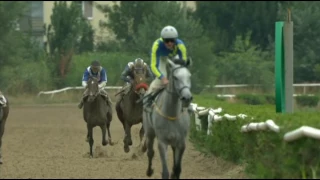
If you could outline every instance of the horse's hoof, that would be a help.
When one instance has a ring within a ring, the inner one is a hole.
[[[146,175],[149,177],[151,177],[153,174],[153,169],[152,168],[148,168]]]
[[[125,145],[124,150],[127,154],[130,150],[131,149],[127,146],[126,147]]]
[[[180,179],[178,178],[174,175],[174,174],[173,172],[170,177],[170,179]]]
[[[108,139],[109,143],[111,146],[114,145],[114,144],[111,139]]]
[[[141,150],[144,154],[147,150],[147,147],[146,146],[142,146]]]
[[[92,159],[93,159],[93,155],[90,155],[89,158]]]
[[[0,164],[3,164],[3,162],[1,158],[0,159]]]
[[[102,141],[102,145],[105,146],[108,144],[108,141]]]
[[[128,140],[128,145],[131,146],[133,145],[131,144],[133,144],[131,139]]]

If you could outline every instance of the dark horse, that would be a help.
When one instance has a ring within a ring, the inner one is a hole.
[[[136,103],[136,101],[143,97],[146,92],[148,88],[148,86],[146,82],[147,76],[147,69],[146,67],[141,71],[137,70],[133,68],[133,73],[134,81],[130,88],[129,92],[123,95],[123,97],[118,99],[116,103],[116,110],[118,118],[121,122],[123,126],[125,132],[125,136],[123,141],[124,143],[124,150],[127,154],[130,150],[129,146],[133,145],[132,144],[131,133],[131,128],[132,126],[140,123],[142,124],[142,112],[143,106],[142,102],[138,103]],[[140,135],[140,143],[145,132],[144,131],[142,125],[139,133]]]
[[[93,77],[89,77],[89,79],[87,83],[87,91],[88,97],[84,99],[83,116],[85,121],[87,125],[88,135],[87,133],[87,138],[89,142],[90,148],[90,157],[93,157],[92,147],[94,142],[93,137],[93,128],[99,125],[102,131],[102,145],[105,146],[108,144],[108,142],[106,139],[106,130],[108,130],[108,135],[109,144],[112,145],[110,130],[110,124],[112,120],[112,111],[111,102],[107,103],[106,101],[100,92],[98,85],[99,85],[98,80],[97,78]]]
[[[8,116],[9,112],[9,103],[6,97],[2,95],[1,95],[0,96],[0,164],[2,164],[3,163],[2,158],[1,150],[2,146],[2,138],[5,130],[5,126],[6,120]],[[0,95],[1,93],[0,91]]]

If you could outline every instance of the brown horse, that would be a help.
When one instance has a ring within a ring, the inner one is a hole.
[[[113,144],[111,140],[110,126],[112,119],[112,113],[111,102],[105,100],[102,93],[98,86],[98,79],[94,77],[89,77],[89,79],[87,83],[87,92],[88,96],[84,99],[83,116],[86,123],[88,132],[87,135],[87,140],[89,141],[90,149],[90,156],[92,159],[93,155],[92,148],[94,143],[93,136],[93,128],[97,126],[101,127],[102,133],[102,145],[105,146],[108,144],[108,142],[106,139],[106,131],[108,131],[108,135],[109,144],[111,145]]]
[[[9,114],[9,104],[8,100],[5,96],[1,94],[1,91],[0,94],[0,164],[2,164],[3,163],[2,158],[1,150],[2,146],[2,138],[5,130],[5,126],[6,120]]]
[[[124,150],[127,154],[130,150],[129,146],[133,145],[132,144],[131,133],[131,128],[132,126],[140,123],[142,124],[142,112],[143,106],[142,102],[137,103],[136,101],[142,98],[143,98],[144,94],[145,94],[148,87],[146,80],[148,76],[147,67],[145,66],[142,71],[136,70],[133,68],[131,72],[134,78],[134,82],[127,88],[131,88],[125,93],[123,93],[123,96],[117,100],[116,104],[116,108],[118,119],[122,122],[125,133],[125,136],[123,141],[124,143]],[[144,132],[143,128],[141,125],[140,134],[140,142],[141,142]]]

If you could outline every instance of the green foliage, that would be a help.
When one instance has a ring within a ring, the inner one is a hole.
[[[15,30],[17,21],[20,17],[25,11],[26,9],[25,2],[19,1],[15,2],[5,1],[1,1],[0,4],[0,20],[1,24],[0,29],[0,69],[4,67],[4,66],[8,64],[12,64],[16,57],[18,52],[20,52],[21,48],[20,44],[22,43],[21,37],[21,33]]]
[[[151,8],[155,2],[153,1],[120,1],[120,4],[108,5],[98,5],[97,8],[102,12],[103,12],[108,20],[100,23],[100,26],[110,28],[115,34],[118,40],[124,40],[125,43],[131,47],[132,43],[134,37],[138,31],[138,27],[142,22],[143,17],[148,14],[153,14],[153,9]]]
[[[53,87],[50,69],[49,69],[44,60],[37,62],[26,62],[22,63],[18,66],[10,67],[12,66],[6,66],[1,69],[0,75],[2,78],[2,85],[3,83],[2,89],[4,92],[8,92],[12,95],[24,94],[33,93],[37,93],[43,90],[47,90]]]
[[[51,87],[52,83],[49,69],[46,64],[46,59],[44,51],[40,47],[38,43],[32,40],[32,37],[19,31],[16,31],[16,24],[19,20],[26,12],[27,9],[26,2],[10,2],[4,1],[0,3],[0,20],[1,24],[0,31],[0,76],[2,80],[0,81],[1,91],[8,92],[12,95],[38,92],[38,91],[49,88]]]
[[[294,72],[295,82],[300,83],[320,81],[319,70],[319,63],[318,58],[320,55],[320,50],[318,45],[320,34],[318,30],[320,27],[320,23],[318,20],[320,17],[320,3],[316,1],[309,2],[297,1],[292,1],[289,6],[291,8],[292,16],[292,20],[294,24],[294,60]],[[283,22],[287,17],[287,11],[286,7],[280,6],[281,11],[280,18]]]
[[[237,100],[246,104],[255,105],[271,104],[274,105],[275,103],[275,99],[274,95],[266,94],[237,94],[236,97]]]
[[[195,15],[201,19],[201,23],[213,41],[220,43],[215,46],[216,52],[223,51],[228,51],[235,40],[237,35],[245,35],[248,31],[252,31],[252,34],[250,36],[254,44],[258,44],[264,49],[269,46],[269,41],[270,37],[274,37],[274,22],[276,21],[278,13],[278,3],[284,4],[280,1],[266,2],[256,2],[246,1],[230,2],[226,1],[224,2],[218,1],[212,2],[200,1],[196,1],[196,10]]]
[[[273,62],[269,53],[260,50],[258,46],[255,45],[250,42],[250,32],[245,37],[237,36],[236,40],[233,46],[232,52],[222,52],[216,63],[217,68],[222,70],[219,74],[219,79],[224,83],[230,82],[228,83],[249,84],[262,84],[265,89],[269,89],[273,87],[272,84],[273,84],[274,74]]]
[[[296,97],[296,101],[299,106],[315,107],[318,105],[319,100],[319,96],[315,96],[301,95],[303,96],[298,96]]]
[[[258,95],[246,94],[240,94],[236,96],[236,100],[237,99],[244,102],[244,103],[253,105],[257,105],[266,104],[266,99],[262,96]]]
[[[57,78],[58,77],[64,78],[66,74],[72,59],[73,54],[78,51],[78,52],[89,51],[93,49],[93,34],[94,32],[91,26],[87,21],[82,15],[81,6],[82,5],[75,1],[73,1],[69,7],[66,1],[59,2],[55,0],[51,19],[51,24],[47,28],[47,36],[49,48],[50,58],[50,65],[53,70],[53,76]],[[56,80],[57,85],[62,86],[61,78]]]
[[[108,41],[102,41],[98,42],[95,48],[97,52],[118,52],[123,51],[123,46],[121,42],[115,40],[112,40]]]
[[[140,56],[141,55],[125,53],[120,53],[114,52],[116,53],[86,53],[79,55],[74,56],[73,59],[74,59],[72,63],[71,64],[71,68],[69,73],[66,77],[66,82],[68,82],[68,86],[80,86],[81,84],[83,74],[85,70],[90,64],[92,60],[99,60],[102,66],[106,69],[107,73],[107,79],[108,83],[106,83],[110,86],[119,85],[123,85],[123,81],[119,78],[121,73],[124,69],[128,62],[132,61],[138,57],[145,58]]]
[[[212,95],[205,95],[201,96],[195,96],[195,101],[202,106],[209,107],[223,107],[223,114],[227,113],[232,115],[236,115],[241,113],[249,115],[245,120],[239,119],[232,121],[225,120],[213,123],[212,132],[212,136],[207,136],[202,132],[197,132],[192,128],[191,135],[192,141],[203,148],[203,151],[219,156],[231,161],[246,164],[246,170],[252,178],[268,178],[272,179],[279,178],[285,178],[289,179],[294,178],[302,178],[302,173],[307,178],[319,176],[319,172],[315,172],[313,168],[318,167],[320,158],[317,152],[319,151],[318,140],[309,138],[305,138],[292,142],[285,142],[283,139],[284,134],[302,126],[311,126],[317,128],[320,126],[317,112],[300,112],[292,114],[279,114],[275,113],[275,107],[270,105],[254,105],[234,104],[218,101],[214,101]],[[242,133],[240,130],[242,126],[251,122],[264,122],[268,119],[273,119],[276,124],[280,126],[280,132],[276,133],[270,131]]]
[[[80,35],[80,41],[78,45],[77,50],[78,53],[91,52],[94,50],[94,34],[95,32],[89,21],[84,21],[82,25],[83,25],[83,27],[82,31]]]

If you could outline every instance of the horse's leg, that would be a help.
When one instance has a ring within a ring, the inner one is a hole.
[[[2,137],[0,135],[0,164],[3,164],[2,157],[1,149],[2,145]]]
[[[167,149],[168,145],[167,145],[163,142],[160,141],[162,140],[158,140],[158,148],[159,152],[162,165],[162,179],[169,179],[169,173],[167,163]]]
[[[107,142],[106,137],[106,124],[100,126],[102,133],[102,145],[105,146],[109,143]]]
[[[111,122],[108,118],[107,124],[108,138],[109,144],[112,145],[114,144],[112,141],[110,129]]]
[[[129,125],[125,120],[124,124],[125,132],[125,137],[123,141],[124,143],[124,150],[127,154],[130,150],[129,145],[130,145],[130,141],[131,137],[130,138],[131,132],[131,126],[129,126]],[[131,140],[131,144],[132,146],[132,142]]]
[[[0,133],[0,164],[3,164],[2,157],[1,149],[2,145],[2,137]]]
[[[140,139],[140,141],[141,143],[144,135],[144,132],[143,125],[142,125],[140,130],[139,133]]]
[[[87,142],[89,142],[89,132],[87,132],[86,141]]]
[[[147,135],[146,140],[147,149],[148,163],[148,168],[146,174],[148,177],[152,176],[153,172],[154,172],[152,168],[152,162],[154,155],[154,151],[153,147],[155,136],[155,134],[153,133],[151,133]]]
[[[181,166],[182,159],[185,149],[185,142],[180,146],[176,147],[172,147],[173,153],[174,158],[173,156],[174,161],[173,168],[171,176],[171,179],[180,179],[181,169],[182,169]]]
[[[4,121],[1,122],[0,120],[0,164],[3,164],[2,155],[1,148],[2,150],[2,139],[4,132],[5,128],[4,127]]]
[[[125,152],[129,152],[129,147],[126,146],[126,140],[127,136],[126,131],[126,123],[122,109],[120,105],[120,101],[121,102],[120,100],[116,105],[116,110],[118,118],[120,121],[122,123],[125,134],[123,141],[124,145],[124,150]]]
[[[87,123],[87,127],[89,138],[90,153],[90,158],[94,157],[93,156],[93,150],[92,150],[94,142],[93,137],[93,127],[88,124]]]
[[[145,134],[144,129],[142,124],[140,131],[139,130],[140,141],[140,145],[139,146],[141,147],[139,147],[142,153],[146,152],[147,148],[145,142],[145,136],[144,132]]]

